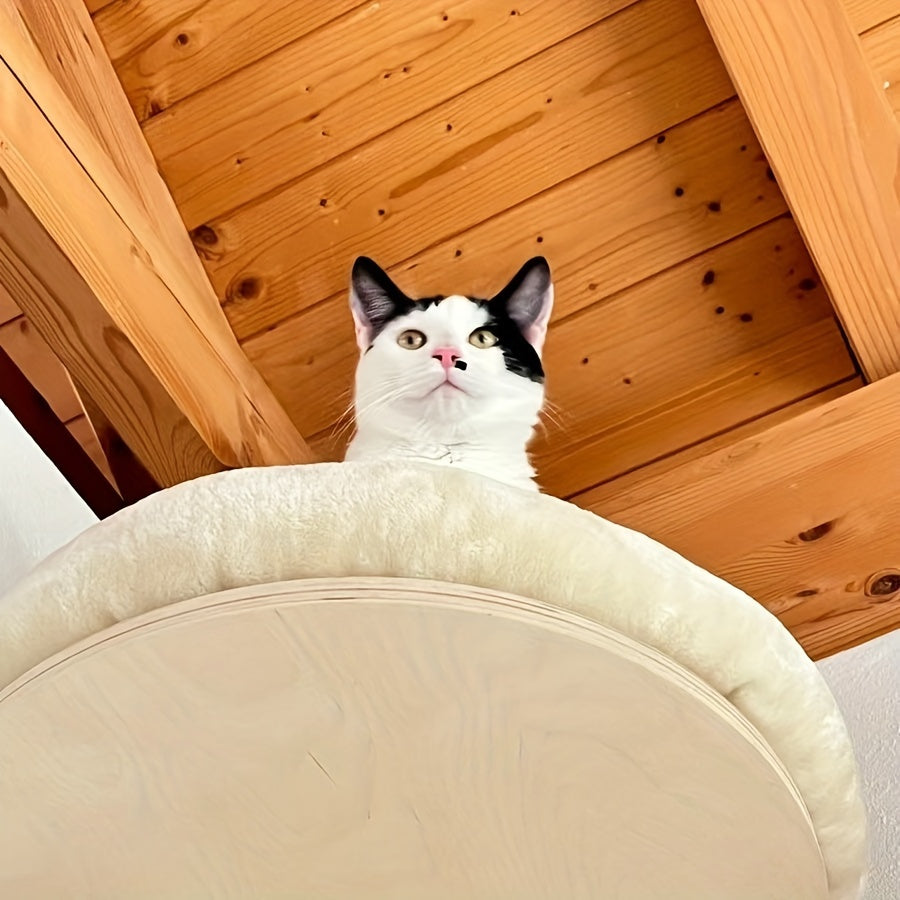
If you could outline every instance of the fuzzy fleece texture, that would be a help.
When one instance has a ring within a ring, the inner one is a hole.
[[[854,756],[841,714],[819,671],[780,622],[750,597],[647,537],[554,498],[506,486],[473,473],[419,464],[348,462],[305,466],[243,469],[205,477],[162,491],[94,526],[48,558],[0,600],[0,688],[49,656],[119,621],[165,605],[230,588],[309,577],[388,576],[435,579],[505,591],[566,608],[658,649],[694,673],[729,700],[762,734],[790,774],[806,804],[820,844],[834,900],[858,898],[865,865],[865,821]]]

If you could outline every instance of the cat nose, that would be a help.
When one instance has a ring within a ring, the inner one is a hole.
[[[439,360],[444,369],[449,369],[454,366],[461,357],[461,353],[458,349],[450,347],[438,347],[433,352],[433,359]]]

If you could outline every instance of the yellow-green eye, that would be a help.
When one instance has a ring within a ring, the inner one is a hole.
[[[426,341],[426,336],[421,331],[415,330],[405,330],[397,337],[397,343],[405,349],[414,350],[423,346]]]
[[[497,344],[498,338],[493,332],[486,328],[479,328],[472,332],[469,337],[469,343],[478,348],[489,348]]]

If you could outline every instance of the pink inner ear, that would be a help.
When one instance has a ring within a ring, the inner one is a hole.
[[[371,344],[371,328],[368,324],[357,312],[356,304],[358,301],[351,295],[351,299],[350,306],[355,328],[356,340],[361,353],[365,352]]]
[[[554,291],[552,283],[546,291],[545,300],[540,315],[523,333],[526,339],[535,349],[539,356],[541,355],[553,306],[554,296]]]

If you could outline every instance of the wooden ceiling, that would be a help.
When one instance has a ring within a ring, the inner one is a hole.
[[[821,655],[897,624],[899,614],[866,606],[869,577],[891,566],[890,548],[798,541],[797,534],[850,515],[860,491],[817,507],[815,482],[783,509],[776,501],[795,488],[795,453],[820,453],[823,475],[875,451],[860,437],[821,435],[836,400],[855,401],[863,382],[892,372],[889,357],[867,351],[891,320],[868,319],[838,301],[854,292],[830,263],[797,195],[788,139],[762,150],[757,134],[767,99],[757,101],[740,67],[726,72],[729,23],[695,0],[411,0],[291,2],[287,0],[87,0],[93,24],[238,342],[318,458],[340,458],[356,348],[345,298],[350,262],[361,252],[378,259],[408,292],[489,292],[502,285],[525,258],[542,252],[555,270],[557,304],[545,355],[552,409],[534,451],[545,490],[645,530],[745,588],[788,621],[810,651]],[[874,84],[900,116],[900,0],[827,0],[860,37],[868,98]],[[13,305],[0,328],[0,342],[39,388],[48,373],[15,347],[29,326]],[[687,486],[693,492],[680,511],[665,503]],[[773,492],[747,495],[748,485],[765,476]],[[751,460],[760,445],[771,448],[779,462]],[[733,476],[742,496],[721,506]],[[82,421],[77,401],[59,414]],[[835,307],[859,357],[850,353]],[[818,465],[812,455],[801,464],[808,474]]]

